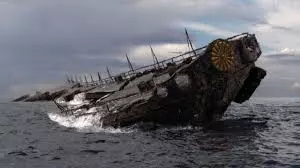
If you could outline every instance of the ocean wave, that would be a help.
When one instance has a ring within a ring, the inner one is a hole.
[[[89,109],[85,114],[91,113],[90,115],[84,115],[76,117],[75,115],[65,115],[54,112],[52,112],[48,113],[48,117],[53,121],[57,123],[62,126],[70,128],[74,128],[79,132],[96,132],[115,133],[130,133],[134,131],[130,129],[113,128],[109,127],[107,128],[103,128],[101,123],[100,120],[102,116],[101,113],[92,113],[95,109]]]

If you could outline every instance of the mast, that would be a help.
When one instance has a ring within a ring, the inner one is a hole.
[[[70,80],[73,85],[74,81],[72,76],[71,74],[70,79]]]
[[[81,76],[79,76],[79,80],[82,84],[83,82]]]
[[[134,70],[132,64],[129,59],[127,54],[126,53],[126,57],[128,64],[129,67],[133,74]]]
[[[92,84],[94,84],[94,81],[91,73],[90,76]]]
[[[99,72],[97,72],[98,77],[99,81],[99,84],[103,83],[102,82],[102,80]]]
[[[109,70],[108,66],[106,66],[107,73],[110,79],[113,80],[112,76]]]
[[[151,45],[150,44],[150,48],[152,55],[155,66],[156,64],[158,69],[160,68],[158,59],[157,58],[155,54]]]
[[[68,85],[69,84],[71,83],[71,82],[68,75],[66,75]]]
[[[76,74],[75,77],[75,82],[78,83],[78,79]]]
[[[85,80],[86,84],[87,85],[88,85],[88,81],[86,75],[84,75]]]
[[[186,28],[185,29],[185,35],[186,33],[188,48],[189,46],[192,50],[195,56],[197,55],[195,50],[194,49],[191,41]]]

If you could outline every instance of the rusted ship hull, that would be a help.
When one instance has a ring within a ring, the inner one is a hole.
[[[112,77],[107,69],[110,78],[102,81],[98,72],[99,80],[90,84],[73,83],[69,89],[64,88],[52,93],[46,92],[35,97],[41,97],[46,100],[57,98],[59,96],[66,101],[70,101],[76,93],[84,93],[86,98],[90,103],[75,108],[67,109],[55,102],[63,114],[77,116],[86,115],[101,114],[100,122],[103,127],[122,127],[134,124],[140,122],[151,122],[159,124],[176,125],[201,125],[206,126],[222,117],[226,111],[231,102],[242,103],[250,98],[266,74],[266,71],[261,68],[256,67],[255,63],[261,54],[261,50],[255,36],[247,33],[245,33],[226,39],[218,39],[206,46],[172,58],[158,62],[156,57],[156,64],[150,65],[134,70],[127,56],[131,71]],[[84,112],[77,112],[78,109],[87,109],[95,107],[97,112],[90,114]],[[31,100],[29,96],[24,96],[19,99],[24,99]],[[189,55],[178,61],[174,59]]]
[[[206,126],[222,117],[225,112],[232,101],[240,103],[248,100],[258,86],[260,82],[266,75],[266,71],[260,68],[255,66],[255,62],[262,53],[254,35],[248,35],[232,40],[216,40],[210,44],[207,48],[188,64],[177,65],[174,72],[174,67],[169,67],[168,72],[170,76],[167,80],[162,83],[155,82],[153,78],[139,85],[145,85],[146,91],[140,90],[140,95],[133,95],[134,98],[126,103],[122,103],[121,100],[115,101],[114,112],[107,112],[101,119],[102,125],[106,126],[121,127],[130,125],[139,122],[152,122],[160,124],[181,125],[191,124],[192,125],[202,125]],[[130,99],[129,95],[126,99]]]

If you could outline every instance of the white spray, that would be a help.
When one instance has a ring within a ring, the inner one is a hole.
[[[101,123],[100,120],[103,115],[105,111],[100,107],[93,107],[88,110],[82,109],[77,110],[73,113],[76,114],[80,113],[80,115],[66,115],[55,112],[48,113],[48,117],[53,121],[58,123],[60,125],[71,128],[74,128],[81,132],[98,132],[119,133],[128,133],[133,131],[131,130],[121,129],[107,128],[103,128]],[[57,100],[57,102],[65,104],[69,108],[75,108],[81,106],[85,104],[89,104],[89,101],[85,100],[85,95],[84,93],[80,93],[76,95],[75,95],[73,100],[69,101],[71,102],[66,102],[62,100]]]

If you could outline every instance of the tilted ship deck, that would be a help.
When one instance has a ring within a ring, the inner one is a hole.
[[[84,84],[90,86],[82,88],[82,84],[74,87],[83,89],[75,93],[84,92],[86,97],[91,103],[72,109],[67,109],[56,103],[63,113],[70,115],[86,115],[85,113],[79,114],[74,113],[77,109],[96,107],[97,113],[101,113],[100,121],[103,127],[122,127],[134,124],[140,122],[151,122],[159,124],[176,125],[199,125],[206,126],[215,121],[220,119],[223,115],[232,101],[242,103],[250,98],[266,74],[266,71],[254,64],[261,54],[261,49],[254,34],[244,33],[225,39],[216,39],[207,46],[199,48],[172,58],[158,62],[154,64],[137,69],[133,69],[129,60],[131,71],[114,76],[109,75],[109,78]]]

